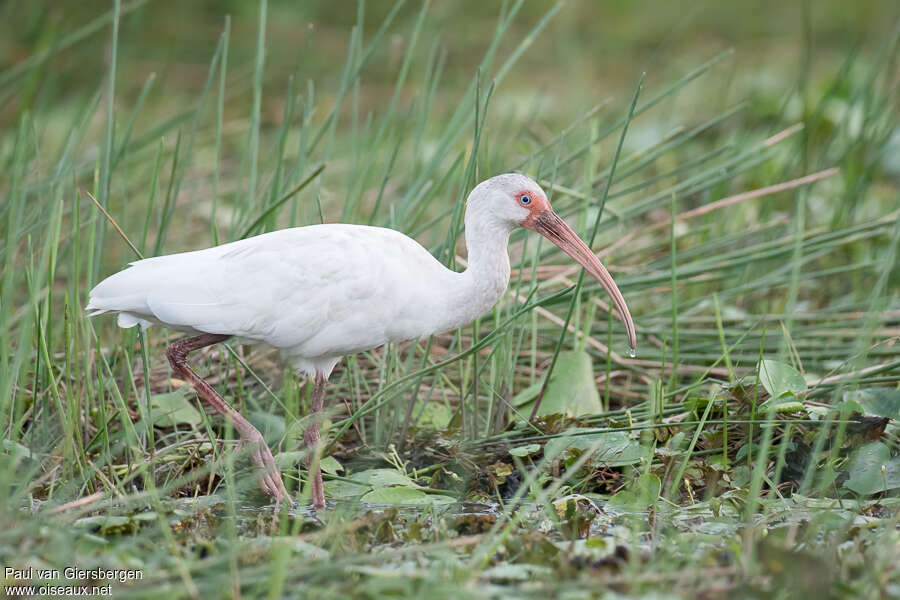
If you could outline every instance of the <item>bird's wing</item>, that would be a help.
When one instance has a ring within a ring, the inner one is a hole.
[[[311,332],[310,325],[329,320],[330,305],[352,292],[353,282],[360,279],[348,270],[365,271],[366,256],[353,246],[342,243],[342,232],[327,228],[299,228],[276,232],[196,253],[179,261],[186,277],[173,277],[170,283],[159,286],[147,295],[147,305],[155,316],[164,323],[188,327],[210,333],[232,334],[248,339],[264,341],[278,348],[303,342],[304,331]]]
[[[398,276],[413,280],[426,296],[429,282],[409,272],[409,268],[431,273],[437,263],[424,249],[409,238],[391,230],[347,225],[324,225],[283,230],[200,251],[158,257],[135,262],[131,267],[105,280],[92,291],[89,308],[102,311],[115,310],[184,330],[233,335],[283,348],[312,344],[308,352],[337,353],[376,346],[398,336],[390,331],[395,310],[404,308],[400,301],[408,291],[398,289]]]

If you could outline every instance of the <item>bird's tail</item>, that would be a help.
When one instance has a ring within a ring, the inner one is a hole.
[[[85,309],[90,317],[96,316],[108,313],[117,313],[117,323],[120,327],[129,328],[139,324],[144,329],[155,323],[147,305],[148,284],[147,278],[141,276],[140,269],[134,268],[135,262],[131,267],[109,277],[97,284],[89,293],[89,298]]]

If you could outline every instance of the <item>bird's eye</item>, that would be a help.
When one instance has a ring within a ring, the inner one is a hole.
[[[530,195],[526,194],[522,194],[519,198],[519,202],[523,205],[527,206],[528,205],[532,202]]]

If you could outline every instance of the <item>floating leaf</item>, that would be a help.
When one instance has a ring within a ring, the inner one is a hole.
[[[212,495],[206,495],[194,496],[186,498],[181,498],[176,501],[177,506],[176,511],[181,510],[186,511],[190,514],[194,514],[197,510],[206,510],[224,503],[225,499],[221,496],[214,494]]]
[[[541,447],[539,444],[533,443],[513,448],[509,450],[509,454],[513,456],[520,457],[525,457],[540,451]]]
[[[861,495],[868,495],[900,488],[900,457],[892,457],[890,449],[887,445],[881,442],[872,442],[859,448],[853,456],[847,470],[851,476],[842,486]]]
[[[602,412],[602,404],[595,383],[591,356],[585,351],[569,351],[560,353],[544,396],[536,416],[543,416],[561,413],[571,417]],[[538,383],[527,388],[518,394],[513,401],[513,405],[525,411],[530,410],[540,390],[542,384]]]
[[[372,488],[367,484],[343,480],[325,480],[324,485],[325,494],[328,498],[339,499],[349,499],[356,498],[372,490]]]
[[[406,475],[394,469],[381,468],[383,469],[371,469],[352,474],[343,480],[331,480],[324,483],[326,495],[332,498],[354,498],[368,493],[374,490],[395,487],[410,489],[414,490],[421,487]]]
[[[427,494],[419,490],[405,487],[388,487],[373,490],[369,492],[359,500],[364,503],[375,504],[419,506],[438,505],[449,504],[457,501],[453,498],[448,496]]]
[[[860,404],[864,409],[866,414],[883,417],[895,420],[900,419],[900,389],[894,388],[883,387],[879,388],[869,388],[845,393],[843,397],[843,401],[854,401]]]
[[[374,488],[379,488],[391,486],[402,486],[412,488],[420,487],[413,480],[406,475],[394,469],[381,468],[383,469],[371,469],[359,472],[348,477],[352,480],[361,483],[365,483]]]
[[[170,393],[158,394],[150,396],[150,405],[152,425],[160,427],[171,427],[181,424],[195,426],[202,422],[202,416],[191,401],[187,398],[188,386],[183,386]]]
[[[777,399],[782,397],[801,394],[807,390],[807,384],[802,374],[790,365],[775,360],[762,360],[759,364],[759,376],[760,382],[772,398]]]
[[[571,449],[576,449],[582,452],[595,448],[593,462],[609,466],[622,466],[636,464],[649,457],[650,451],[624,432],[613,431],[580,435],[571,435],[554,438],[547,442],[544,451],[547,456],[559,456]]]

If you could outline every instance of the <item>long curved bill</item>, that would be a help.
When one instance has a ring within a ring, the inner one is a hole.
[[[584,267],[586,271],[598,281],[611,297],[626,327],[629,345],[634,352],[636,345],[636,337],[635,326],[624,298],[608,271],[596,256],[568,225],[551,210],[547,210],[532,222],[532,229],[545,237]]]

